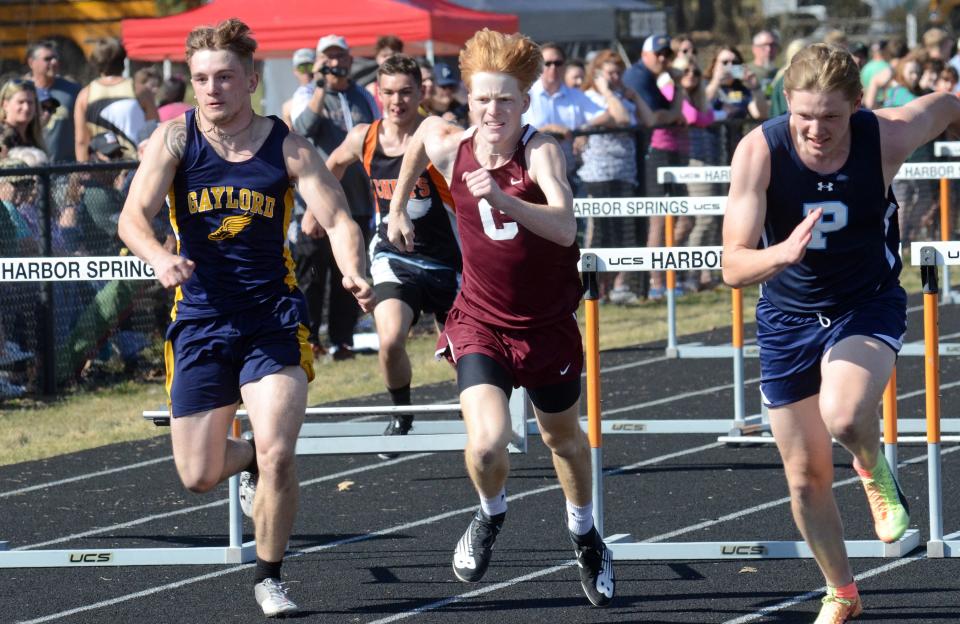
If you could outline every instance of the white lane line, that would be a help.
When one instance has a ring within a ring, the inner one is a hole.
[[[209,503],[144,517],[134,520],[61,537],[46,541],[14,548],[11,550],[28,550],[71,541],[96,535],[113,532],[120,529],[128,528],[171,517],[226,505],[229,503],[229,499],[222,499]],[[372,470],[422,458],[429,456],[429,453],[419,453],[373,464],[352,469],[307,480],[301,483],[301,487],[338,479]]]
[[[32,620],[23,621],[19,624],[38,624],[114,605],[215,578],[253,567],[252,563],[239,565],[136,592],[40,617]],[[471,506],[373,532],[288,553],[284,559],[288,559],[345,545],[366,541],[470,512],[475,511],[476,505]],[[609,473],[631,470],[721,446],[723,444],[715,442],[645,460],[616,470]],[[555,484],[508,496],[508,500],[518,500],[530,496],[559,489],[559,485]],[[533,574],[541,576],[553,572],[573,563],[571,562]],[[517,582],[515,579],[497,587],[506,587]],[[527,578],[536,578],[527,574]],[[463,598],[454,597],[457,601]]]
[[[680,400],[706,394],[710,394],[733,388],[734,384],[730,383],[715,386],[708,388],[676,394],[667,397],[629,406],[603,410],[603,415],[608,416],[620,413],[627,412],[669,403],[675,400]],[[759,382],[761,378],[757,377],[749,379],[743,381],[745,385]],[[732,425],[733,419],[731,415],[730,419]]]
[[[131,521],[98,528],[16,548],[11,550],[28,550],[62,543],[144,524],[153,521],[221,506],[228,504],[228,499],[222,499],[214,502],[189,507],[169,512],[155,514]],[[325,476],[302,482],[299,486],[304,487],[321,482],[388,466],[426,456],[429,454],[418,454],[409,456],[404,456],[388,461],[379,461],[373,464]],[[650,405],[658,405],[664,403],[664,399],[659,399],[655,401],[640,403],[617,410],[620,411],[641,409]],[[674,396],[676,401],[691,396],[695,396],[697,392]],[[705,393],[714,392],[716,388],[709,388],[698,393]]]
[[[763,608],[754,613],[726,621],[722,624],[745,624],[779,611],[823,596],[828,588],[824,587],[798,595],[780,603]],[[867,579],[926,558],[926,553],[914,554],[863,572],[855,576],[857,580]]]
[[[821,596],[825,593],[827,588],[824,586],[812,591],[796,596],[777,604],[762,608],[757,612],[726,621],[722,624],[744,624],[781,610]],[[926,553],[921,552],[860,573],[855,575],[857,580],[866,579],[923,559],[927,558]],[[945,541],[954,540],[960,537],[960,531],[942,537]]]
[[[250,567],[253,564],[246,564],[185,580],[129,595],[116,598],[93,605],[87,605],[59,614],[55,614],[23,623],[28,624],[49,621],[77,613],[112,605],[157,593],[166,589],[173,589],[196,582],[214,578]],[[428,523],[473,510],[474,506],[461,510],[436,516],[432,519],[426,519],[391,529],[385,529],[374,533],[352,538],[338,542],[322,545],[291,553],[291,557],[327,549],[347,543],[353,543],[363,541],[408,528]],[[710,444],[644,461],[636,464],[605,472],[610,475],[671,458],[720,446],[720,442]],[[518,583],[519,579],[515,579],[445,600],[440,606],[459,601],[476,595],[480,595]],[[530,579],[551,574],[574,563],[569,562],[564,564],[529,574],[519,578],[524,579]],[[509,497],[510,500],[515,500],[546,491],[558,489],[559,485],[555,485],[528,492],[517,494]],[[702,523],[695,528],[683,529],[659,536],[655,536],[644,541],[660,541],[669,537],[701,528]],[[668,359],[664,357],[651,359],[619,366],[625,368],[643,365]],[[334,478],[334,475],[315,479],[301,485],[305,485]],[[902,395],[898,398],[906,398],[924,393],[922,390]],[[356,470],[357,472],[378,467],[390,462],[382,462],[375,465]],[[400,614],[387,621],[391,621],[410,616],[404,614]],[[915,463],[919,460],[923,460],[923,456],[900,464]],[[960,385],[959,383],[945,384],[941,389]],[[427,610],[428,605],[418,609],[415,613],[421,613]],[[960,448],[943,450],[944,455]],[[724,518],[740,517],[741,513],[731,515]],[[414,458],[410,457],[392,461],[397,462]],[[636,404],[633,409],[641,407],[645,404]],[[846,480],[849,482],[856,482],[857,478]],[[218,504],[224,504],[228,501],[218,501]],[[763,506],[756,509],[758,511],[767,507]],[[709,389],[699,392],[703,393],[713,390]],[[354,471],[347,471],[340,474],[347,474]],[[678,401],[679,396],[671,398]],[[665,402],[661,398],[658,403]],[[428,454],[420,454],[421,457]],[[719,520],[712,523],[716,524]],[[411,612],[410,615],[416,614]]]
[[[149,466],[166,461],[170,461],[171,457],[167,456],[131,464],[124,466],[76,476],[59,480],[35,485],[0,493],[0,498],[8,497],[33,491],[80,481],[86,479],[93,478],[133,469]]]

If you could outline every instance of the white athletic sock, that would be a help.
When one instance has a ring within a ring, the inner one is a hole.
[[[567,499],[566,504],[568,528],[574,535],[582,536],[589,532],[594,525],[593,513],[593,506],[592,502],[582,506],[577,506]]]
[[[489,499],[484,497],[481,494],[480,499],[481,509],[486,515],[491,517],[506,512],[507,506],[505,487],[494,497]]]

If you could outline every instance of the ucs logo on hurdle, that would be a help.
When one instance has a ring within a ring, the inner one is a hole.
[[[726,556],[764,556],[767,552],[767,548],[762,545],[752,545],[732,544],[730,545],[721,545],[721,555]]]
[[[99,564],[111,562],[114,555],[110,552],[77,552],[68,554],[68,561],[73,564]]]

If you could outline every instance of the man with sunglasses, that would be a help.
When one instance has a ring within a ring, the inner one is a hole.
[[[59,60],[56,44],[51,41],[39,41],[29,45],[26,61],[30,71],[28,76],[36,86],[38,99],[41,103],[54,101],[60,105],[52,110],[44,125],[43,132],[46,145],[46,150],[51,162],[75,162],[73,109],[75,100],[82,86],[58,75]]]
[[[564,81],[564,67],[566,60],[564,51],[555,43],[546,43],[541,46],[544,67],[540,78],[529,89],[530,104],[521,121],[532,126],[541,132],[553,135],[559,142],[566,160],[566,175],[576,197],[581,184],[575,173],[577,168],[572,131],[590,126],[626,125],[630,118],[623,105],[610,89],[605,80],[595,86],[604,98],[604,106],[593,101],[580,90],[567,87]]]

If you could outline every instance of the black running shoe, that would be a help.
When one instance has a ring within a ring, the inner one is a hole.
[[[505,512],[491,517],[486,515],[482,510],[478,510],[458,543],[453,556],[453,570],[457,578],[464,582],[477,582],[482,578],[488,567],[491,557],[493,545],[504,521]]]
[[[612,561],[612,553],[606,546],[595,527],[585,535],[578,536],[571,533],[571,539],[574,544],[581,582],[584,593],[590,602],[595,606],[602,607],[608,605],[615,595],[615,576]]]
[[[384,436],[405,435],[412,429],[413,419],[413,415],[403,414],[393,418],[387,426],[383,434]],[[398,453],[387,452],[377,454],[382,459],[392,459],[397,457]]]

